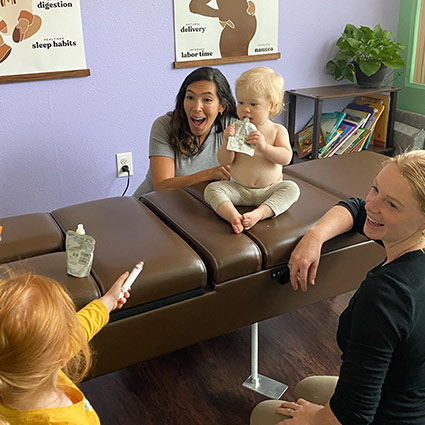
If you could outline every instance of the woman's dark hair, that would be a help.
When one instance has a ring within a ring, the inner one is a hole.
[[[185,78],[176,97],[176,105],[175,110],[171,113],[172,121],[171,145],[177,150],[187,156],[193,156],[197,154],[199,147],[196,137],[192,133],[188,123],[188,119],[184,110],[184,101],[186,94],[187,87],[191,84],[198,81],[209,81],[215,83],[218,98],[221,105],[225,106],[225,110],[222,114],[218,114],[214,123],[217,133],[224,131],[225,122],[232,117],[236,117],[236,107],[234,98],[229,84],[225,76],[218,69],[209,67],[202,67],[193,71]]]

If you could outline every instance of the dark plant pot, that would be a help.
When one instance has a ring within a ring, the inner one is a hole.
[[[380,87],[385,77],[387,71],[387,67],[382,64],[378,71],[370,76],[368,76],[362,72],[357,64],[354,64],[355,70],[355,74],[358,85],[362,87],[372,88],[376,88]]]

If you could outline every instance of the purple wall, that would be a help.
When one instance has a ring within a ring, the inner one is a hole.
[[[191,69],[174,70],[173,0],[142,2],[134,0],[122,0],[114,2],[81,2],[87,64],[92,73],[91,77],[1,85],[0,144],[0,217],[33,212],[48,211],[68,205],[104,197],[119,196],[125,188],[126,178],[116,179],[115,153],[132,151],[135,171],[128,194],[132,194],[148,169],[148,143],[151,122],[159,115],[172,109],[175,95],[184,77]],[[307,0],[303,2],[279,1],[279,49],[283,58],[277,61],[254,62],[219,66],[232,85],[240,72],[257,65],[264,65],[274,68],[284,76],[287,89],[335,84],[329,75],[325,74],[324,65],[335,53],[334,43],[347,23],[372,26],[377,23],[396,34],[400,0],[358,0],[354,3],[346,0],[331,0],[325,1]],[[313,112],[311,103],[299,102],[300,116],[305,118]],[[325,103],[324,110],[333,106]]]

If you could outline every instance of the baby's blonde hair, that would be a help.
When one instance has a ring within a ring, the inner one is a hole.
[[[247,88],[252,90],[259,94],[264,95],[271,103],[270,115],[274,117],[280,114],[284,107],[283,99],[284,95],[284,79],[280,74],[267,67],[257,67],[244,71],[236,81],[236,94],[239,88]]]
[[[48,389],[54,382],[57,370],[61,369],[75,382],[79,382],[87,372],[90,365],[90,350],[86,337],[77,317],[74,303],[59,283],[52,279],[28,272],[16,274],[9,269],[1,269],[0,274],[0,400],[9,404],[31,398],[37,391]]]

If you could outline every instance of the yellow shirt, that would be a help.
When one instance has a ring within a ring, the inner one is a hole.
[[[0,415],[9,421],[10,425],[100,425],[99,419],[96,413],[81,391],[77,387],[62,371],[59,371],[58,380],[58,386],[62,389],[73,404],[69,406],[56,408],[33,409],[21,411],[8,408],[0,404]],[[109,314],[106,308],[102,302],[98,300],[94,300],[77,313],[80,322],[86,334],[88,341],[109,321]]]

